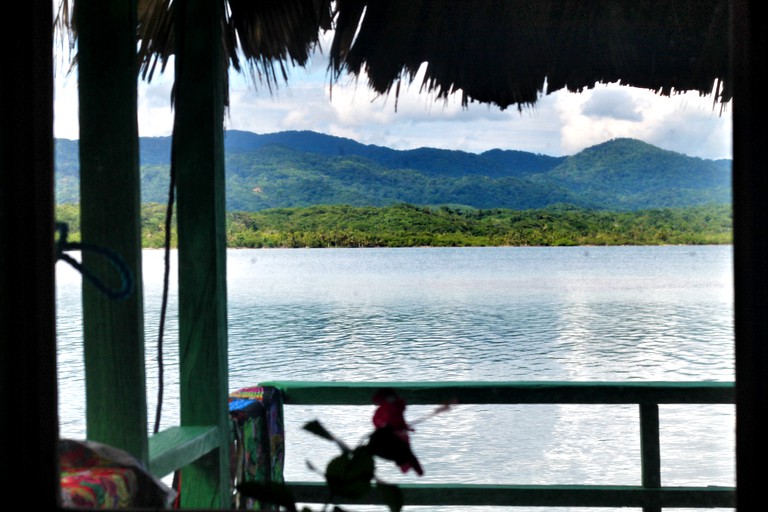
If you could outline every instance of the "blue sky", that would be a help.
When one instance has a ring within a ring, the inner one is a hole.
[[[574,154],[587,147],[618,137],[636,138],[665,149],[703,158],[731,158],[731,114],[727,105],[723,112],[710,96],[700,97],[697,92],[664,97],[649,91],[608,84],[577,94],[560,91],[543,97],[535,107],[519,111],[513,107],[502,112],[498,107],[476,104],[462,108],[458,97],[437,101],[433,95],[419,92],[420,80],[402,88],[396,111],[394,97],[379,97],[367,88],[365,78],[341,77],[331,89],[326,71],[327,61],[318,52],[307,69],[299,68],[292,70],[287,84],[281,84],[273,91],[238,74],[231,76],[231,105],[225,121],[225,128],[264,133],[291,130],[310,130],[353,139],[359,142],[403,149],[430,147],[480,152],[495,148],[512,149],[557,156]],[[151,83],[139,82],[139,130],[142,137],[170,135],[173,115],[170,102],[172,63],[164,75],[155,77]],[[57,71],[55,137],[78,139],[76,71],[69,75]]]

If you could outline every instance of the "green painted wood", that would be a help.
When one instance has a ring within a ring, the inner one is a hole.
[[[27,507],[46,511],[57,509],[59,486],[57,447],[58,436],[55,317],[54,197],[53,146],[52,10],[50,0],[32,0],[14,5],[14,21],[0,35],[3,47],[14,49],[4,58],[0,89],[0,232],[0,412],[0,492],[8,496],[32,488],[35,502]]]
[[[181,503],[184,508],[228,508],[232,505],[229,488],[228,386],[226,276],[226,251],[223,130],[226,64],[223,55],[220,21],[223,3],[204,0],[181,0],[176,2],[175,112],[171,160],[176,171],[179,289],[180,413],[182,426],[209,425],[218,427],[220,448],[185,468],[182,473]]]
[[[374,392],[381,387],[395,387],[409,404],[438,404],[453,400],[461,404],[549,404],[553,403],[572,404],[661,404],[681,403],[702,404],[733,404],[735,392],[733,383],[723,382],[552,382],[321,382],[299,381],[270,381],[259,384],[278,387],[285,392],[285,404],[331,405],[335,404],[358,405],[369,405]]]
[[[161,478],[194,462],[214,450],[219,448],[219,433],[217,427],[183,427],[177,426],[161,431],[149,438],[149,469],[154,476]]]
[[[398,484],[403,492],[405,503],[409,506],[436,505],[490,506],[613,507],[632,507],[699,508],[734,507],[736,502],[735,489],[730,487],[672,487],[661,489],[646,489],[636,486],[542,485],[420,484]],[[298,503],[324,503],[327,498],[326,489],[322,483],[316,482],[289,483],[289,485]],[[365,499],[345,503],[368,504],[383,504],[375,490]]]
[[[659,407],[655,404],[642,404],[639,406],[640,420],[641,471],[641,479],[643,487],[651,489],[661,487],[661,460],[659,426]],[[645,506],[643,512],[660,512],[660,507],[656,506]]]
[[[640,507],[647,512],[659,510],[663,507],[731,507],[735,505],[735,487],[662,487],[660,467],[661,461],[659,437],[659,403],[710,404],[732,404],[734,400],[734,384],[724,382],[576,383],[558,382],[342,382],[268,381],[259,385],[279,387],[283,392],[285,404],[318,405],[371,405],[371,397],[380,387],[393,387],[410,404],[439,404],[451,400],[461,404],[524,404],[547,403],[610,404],[639,404],[641,447],[641,486],[560,486],[457,484],[402,485],[407,505],[546,506]],[[326,502],[326,490],[323,483],[289,482],[298,502]],[[382,503],[375,493],[360,503]]]
[[[110,250],[120,256],[131,271],[137,288],[126,300],[113,300],[83,278],[83,322],[86,394],[87,438],[124,449],[146,462],[147,455],[147,419],[145,385],[143,302],[141,288],[140,193],[137,114],[136,1],[116,2],[78,2],[78,86],[79,90],[81,227],[82,242]],[[95,252],[85,251],[82,256],[83,265],[102,278],[110,288],[119,289],[121,282],[119,275],[105,257]]]

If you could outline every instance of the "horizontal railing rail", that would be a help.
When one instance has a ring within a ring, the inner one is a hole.
[[[216,449],[220,448],[217,427],[180,427],[176,426],[159,432],[149,437],[149,470],[156,478],[162,478],[196,461]]]
[[[435,405],[452,401],[463,404],[637,404],[639,413],[641,450],[640,486],[582,485],[406,484],[400,485],[407,505],[601,507],[642,507],[645,512],[657,511],[663,508],[728,508],[736,506],[736,488],[727,486],[697,486],[675,487],[661,485],[661,464],[659,422],[659,404],[734,404],[735,388],[732,382],[413,382],[334,382],[270,381],[259,385],[276,387],[282,391],[285,405],[371,405],[371,397],[376,390],[383,387],[393,387],[409,405]],[[303,503],[323,503],[328,497],[324,485],[319,482],[287,482],[297,500]],[[354,502],[360,504],[383,504],[375,491],[368,498]]]

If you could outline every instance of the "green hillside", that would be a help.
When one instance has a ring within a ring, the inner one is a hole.
[[[254,212],[272,208],[306,207],[315,205],[388,206],[400,203],[423,205],[458,205],[479,209],[535,209],[565,203],[585,208],[616,210],[681,207],[730,203],[730,160],[705,160],[663,150],[637,140],[617,139],[594,146],[569,157],[554,157],[510,150],[493,150],[480,154],[429,148],[401,151],[311,132],[283,132],[262,135],[229,130],[225,139],[227,210]],[[143,202],[165,203],[168,194],[170,137],[141,138],[140,145]],[[56,143],[56,198],[58,203],[76,203],[78,199],[78,174],[77,141],[60,140]]]
[[[661,149],[637,140],[629,139],[616,139],[586,149],[566,159],[552,170],[530,178],[536,183],[564,187],[572,193],[591,199],[612,209],[629,209],[684,206],[707,203],[728,203],[731,199],[731,162],[724,160],[716,161],[700,159]]]

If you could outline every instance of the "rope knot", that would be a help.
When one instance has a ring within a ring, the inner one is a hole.
[[[134,287],[133,274],[119,254],[109,249],[95,245],[68,241],[69,227],[67,223],[57,222],[56,227],[58,239],[55,245],[56,249],[56,259],[65,261],[75,268],[89,281],[108,297],[115,300],[127,299],[133,291]],[[102,255],[117,271],[120,277],[120,286],[116,288],[109,288],[104,281],[65,252],[70,250],[90,251]]]

